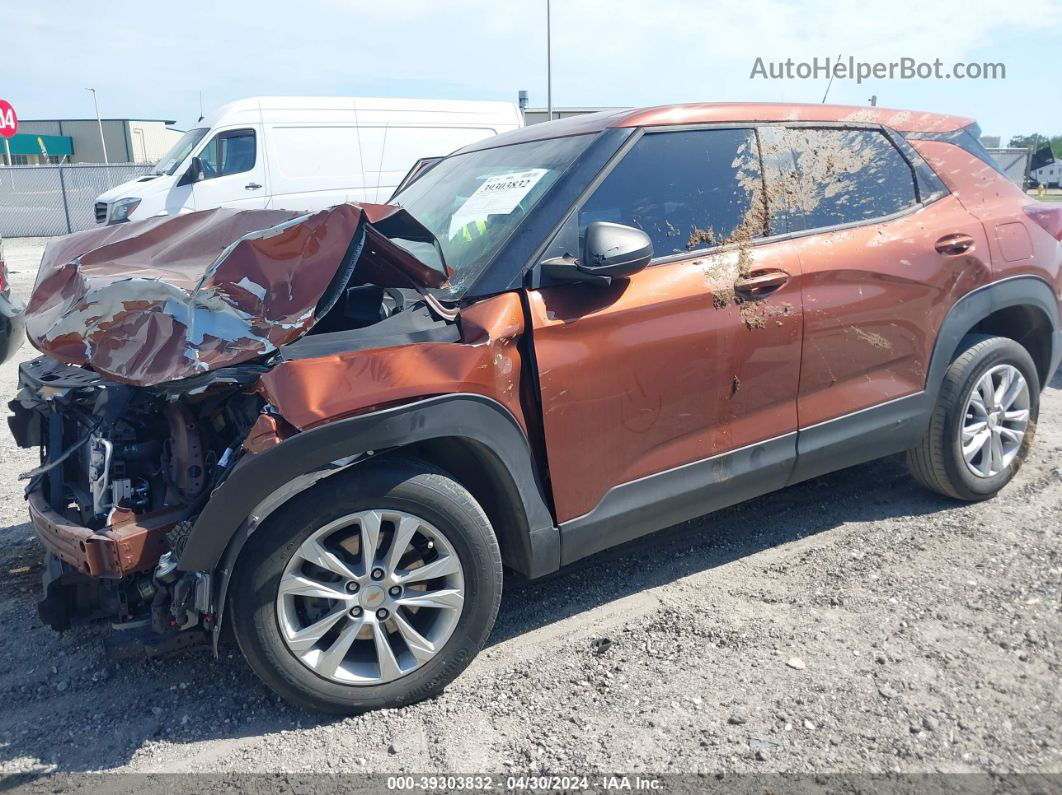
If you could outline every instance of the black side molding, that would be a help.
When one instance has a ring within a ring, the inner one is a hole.
[[[278,445],[241,463],[206,504],[190,532],[179,561],[180,568],[187,571],[215,571],[231,539],[261,503],[299,477],[328,467],[331,463],[371,451],[378,454],[389,449],[431,439],[458,437],[474,441],[488,449],[511,479],[526,519],[528,530],[523,548],[512,552],[516,556],[511,565],[532,577],[557,569],[560,557],[559,538],[535,468],[529,444],[519,424],[503,406],[487,398],[469,393],[440,396],[334,422],[299,434]]]
[[[861,410],[799,430],[797,462],[789,481],[789,485],[872,460],[902,452],[915,446],[926,432],[935,401],[924,391]]]
[[[610,489],[593,511],[561,524],[561,564],[565,565],[604,549],[761,495],[785,486],[796,459],[796,432],[785,435],[629,482]]]

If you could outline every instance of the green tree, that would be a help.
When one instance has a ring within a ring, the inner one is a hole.
[[[1057,160],[1062,160],[1062,135],[1048,136],[1036,134],[1012,136],[1007,146],[1015,148],[1023,148],[1038,149],[1043,147],[1044,143],[1049,142],[1054,156]]]

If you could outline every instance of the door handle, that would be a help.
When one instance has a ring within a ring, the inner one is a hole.
[[[259,189],[263,186],[257,183],[251,182],[253,183],[248,183],[245,187],[246,190],[255,190]]]
[[[975,242],[973,238],[969,235],[961,233],[954,233],[942,237],[935,242],[935,250],[940,253],[945,255],[954,256],[968,252],[974,248]]]
[[[754,272],[748,276],[737,279],[734,283],[734,290],[747,298],[762,298],[777,290],[786,284],[790,277],[787,272],[780,270],[768,270]]]

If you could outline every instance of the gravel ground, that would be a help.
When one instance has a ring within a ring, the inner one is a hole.
[[[60,635],[41,625],[35,611],[42,553],[28,524],[18,474],[36,465],[32,453],[17,449],[5,430],[0,436],[0,695],[0,774],[46,771],[463,772],[531,773],[650,772],[1062,772],[1062,536],[1062,372],[1044,394],[1035,452],[1017,479],[998,499],[976,505],[960,505],[917,488],[895,458],[856,467],[705,517],[606,553],[536,584],[509,575],[498,622],[487,649],[440,698],[414,706],[335,721],[289,708],[256,680],[234,647],[216,660],[202,650],[159,661],[116,665],[102,655],[99,626],[84,626]],[[27,295],[43,245],[41,240],[8,240],[5,247],[16,293]],[[14,392],[16,361],[0,366],[0,390],[5,404]]]

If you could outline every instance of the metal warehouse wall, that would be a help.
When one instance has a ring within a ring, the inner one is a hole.
[[[74,154],[70,161],[74,163],[104,163],[103,149],[100,143],[99,125],[95,119],[89,120],[70,120],[37,122],[33,121],[19,121],[19,132],[43,134],[66,135],[72,138]],[[126,137],[126,122],[122,120],[103,120],[103,127],[107,150],[107,159],[112,163],[124,163],[135,162]]]

